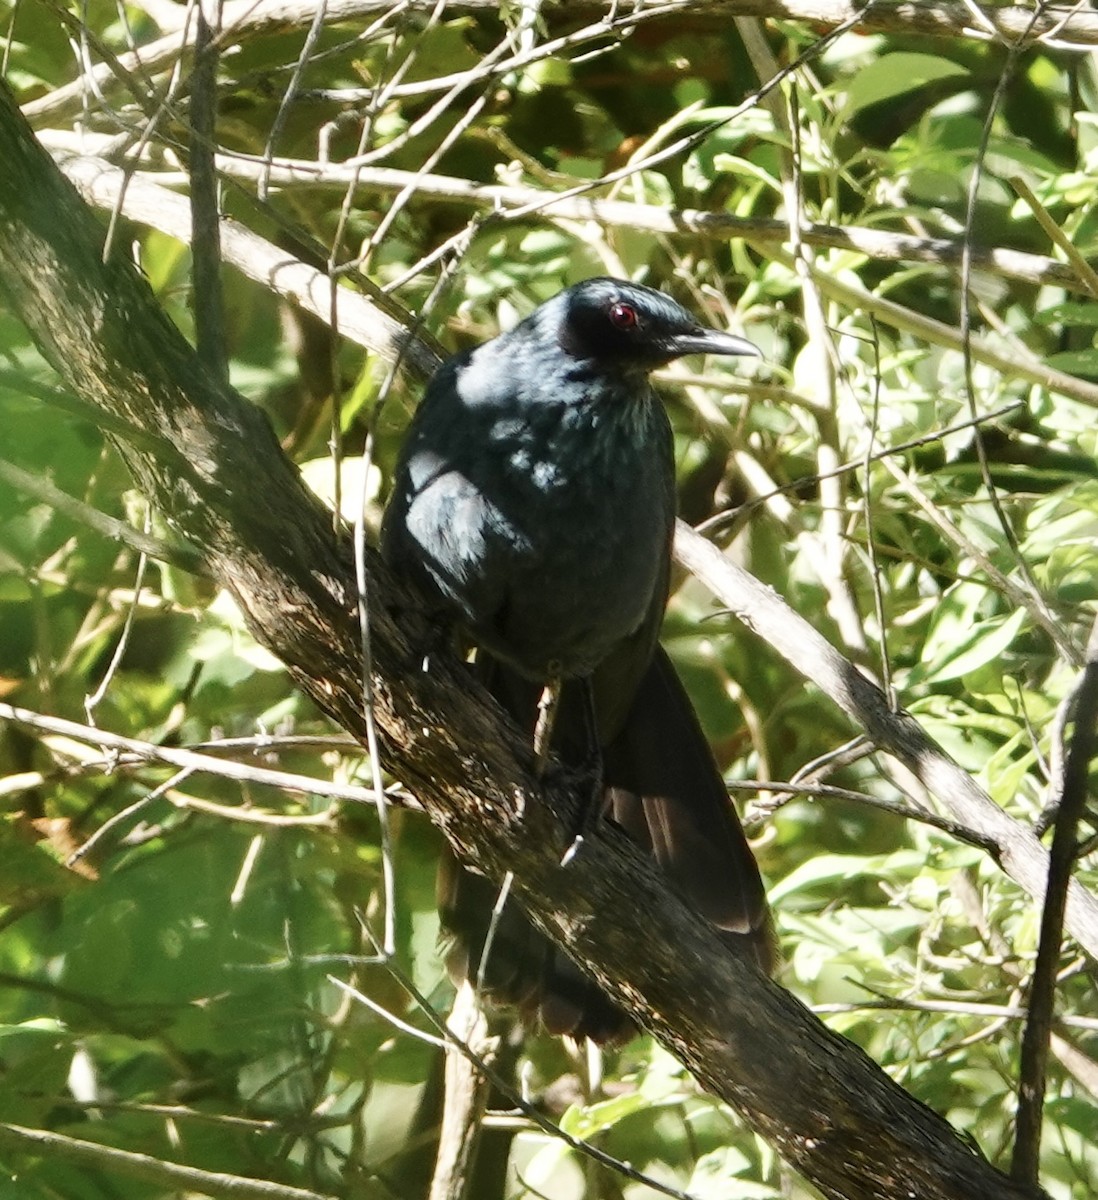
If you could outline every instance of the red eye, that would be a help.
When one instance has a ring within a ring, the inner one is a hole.
[[[622,302],[616,302],[609,308],[608,313],[610,321],[617,329],[625,331],[634,329],[638,323],[638,317],[636,309],[630,304]]]

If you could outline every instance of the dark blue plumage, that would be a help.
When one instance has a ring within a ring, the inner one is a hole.
[[[557,295],[508,333],[451,359],[435,374],[411,428],[383,529],[383,550],[392,562],[440,594],[451,605],[474,640],[530,678],[589,675],[623,637],[636,631],[662,603],[674,516],[674,480],[671,433],[666,415],[647,379],[649,369],[684,352],[751,353],[754,348],[730,335],[704,329],[673,301],[654,290],[595,278]]]
[[[647,377],[654,368],[688,353],[758,354],[750,342],[701,326],[688,312],[658,291],[602,277],[573,286],[549,300],[511,331],[447,361],[434,376],[409,430],[382,527],[382,550],[480,649],[481,675],[504,705],[529,728],[540,683],[566,678],[553,748],[572,762],[591,757],[590,722],[578,714],[593,705],[609,812],[660,860],[714,925],[753,941],[762,960],[770,953],[766,905],[757,869],[686,695],[656,641],[667,593],[675,503],[672,435],[667,416]],[[613,1036],[628,1025],[622,1015],[538,936],[518,925],[493,954],[527,956],[499,986],[509,997],[537,1005],[551,1027],[579,1035]],[[443,905],[471,960],[479,956],[480,916],[468,916],[462,894],[481,885],[452,872]]]

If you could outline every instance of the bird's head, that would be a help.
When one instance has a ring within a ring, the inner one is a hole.
[[[556,324],[558,344],[571,358],[596,362],[619,371],[650,371],[680,357],[692,354],[745,355],[761,357],[759,349],[746,339],[702,325],[692,314],[662,293],[647,287],[600,276],[577,284],[561,293],[542,308],[551,310],[550,319]]]

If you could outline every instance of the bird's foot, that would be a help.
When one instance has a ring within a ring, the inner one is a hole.
[[[574,860],[598,821],[605,805],[602,758],[600,753],[596,752],[588,763],[583,786],[583,792],[572,839],[561,860],[561,866],[566,866]]]
[[[535,774],[540,778],[544,776],[549,762],[551,739],[560,699],[561,684],[558,677],[545,684],[538,702],[533,744],[535,762],[534,766]]]
[[[575,835],[575,837],[566,850],[560,861],[561,867],[567,867],[575,858],[581,849],[585,839],[583,835]]]

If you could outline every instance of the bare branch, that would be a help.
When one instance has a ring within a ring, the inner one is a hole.
[[[212,754],[146,742],[78,723],[16,707],[0,701],[0,718],[51,734],[69,738],[128,755],[141,762],[161,762],[192,772],[203,772],[261,786],[269,786],[292,792],[370,804],[375,802],[372,788],[343,784],[216,757]],[[117,765],[117,754],[112,761]]]
[[[1047,1063],[1053,1023],[1057,977],[1068,894],[1077,853],[1077,830],[1089,796],[1089,772],[1095,755],[1098,718],[1098,617],[1091,630],[1083,672],[1076,695],[1074,733],[1065,766],[1059,809],[1055,822],[1041,921],[1039,946],[1030,987],[1029,1015],[1022,1044],[1016,1142],[1011,1168],[1013,1177],[1022,1182],[1034,1182],[1038,1175]]]
[[[562,200],[533,188],[483,187],[466,181],[380,168],[358,170],[276,162],[269,170],[272,183],[323,179],[344,186],[352,177],[361,185],[398,193],[411,185],[428,195],[498,206],[494,220],[510,219],[504,205],[537,206],[544,215],[663,232],[691,232],[721,239],[736,235],[767,246],[767,252],[781,261],[790,261],[774,245],[789,237],[786,223],[732,218],[723,215],[569,196]],[[224,258],[254,279],[324,320],[331,319],[331,284],[326,274],[310,267],[229,218],[223,221]],[[379,353],[387,361],[404,361],[419,378],[429,375],[439,360],[392,315],[393,301],[369,300],[341,287],[338,293],[338,326],[342,334]],[[945,239],[920,239],[851,228],[843,229],[808,225],[800,231],[805,242],[826,246],[847,246],[875,257],[959,263],[963,244]],[[872,313],[884,323],[958,352],[963,342],[957,329],[820,271],[816,283],[826,296]],[[1098,385],[1049,367],[1027,351],[1007,353],[985,338],[972,337],[972,357],[1011,377],[1024,378],[1098,409]],[[189,222],[186,200],[138,176],[127,183],[122,209],[128,216],[186,241]],[[90,202],[111,209],[122,195],[124,172],[99,159],[63,156],[61,166]],[[1033,281],[1047,278],[1062,286],[1083,287],[1074,272],[1039,257],[1001,249],[974,253],[975,259],[999,273]],[[219,167],[232,174],[241,161],[220,155]],[[250,163],[246,174],[258,178],[259,164]]]
[[[831,28],[852,21],[863,32],[917,33],[946,37],[998,38],[1012,43],[1025,39],[1080,51],[1098,43],[1098,14],[1071,4],[1047,4],[1037,13],[1025,4],[980,4],[951,0],[869,3],[847,0],[679,0],[642,9],[633,21],[680,20],[686,15],[710,17],[723,26],[735,17],[799,20]],[[231,45],[265,33],[309,26],[317,10],[316,0],[231,0],[224,5],[222,45]],[[118,83],[114,66],[103,63],[92,70],[90,81],[78,80],[26,105],[26,116],[35,125],[76,115],[90,89],[103,92]],[[168,68],[195,36],[193,23],[118,59],[119,70],[153,75]],[[549,0],[541,6],[541,17],[551,23],[557,17],[612,22],[619,9],[613,1]],[[391,9],[391,0],[325,0],[326,24],[357,23]],[[498,14],[497,0],[449,0],[447,13],[482,13],[494,17]],[[427,14],[436,7],[434,0],[411,0],[407,10]],[[170,15],[161,9],[155,14],[162,28],[169,28]],[[174,21],[183,26],[183,8]]]
[[[337,1200],[332,1196],[296,1187],[173,1163],[147,1154],[134,1152],[46,1131],[0,1122],[0,1142],[58,1156],[141,1180],[163,1189],[184,1190],[226,1200]]]
[[[335,321],[342,335],[378,353],[387,362],[399,362],[416,377],[428,377],[440,361],[428,342],[408,335],[409,318],[393,300],[381,299],[372,300],[343,285],[335,288],[336,304],[332,302],[333,286],[328,274],[304,263],[229,217],[222,219],[222,248],[224,259],[264,286],[322,320]],[[141,177],[128,178],[125,172],[99,159],[66,156],[61,166],[88,201],[110,211],[121,199],[124,215],[187,242],[190,235],[190,210],[186,198]]]
[[[65,493],[49,481],[30,474],[16,465],[0,459],[0,478],[13,487],[35,497],[71,519],[92,529],[104,537],[121,542],[136,551],[166,562],[170,562],[191,573],[200,574],[205,572],[200,552],[193,547],[177,542],[167,542],[136,529],[128,523],[113,517]]]

